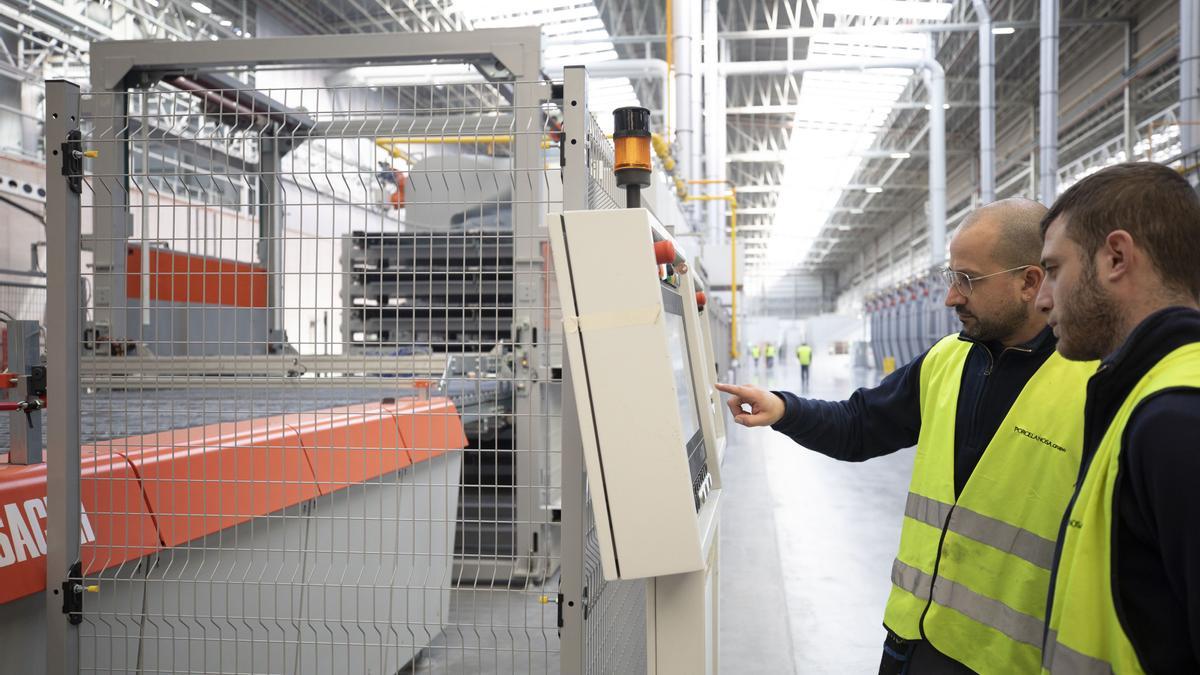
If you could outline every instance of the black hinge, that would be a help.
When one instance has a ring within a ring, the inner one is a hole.
[[[62,583],[63,603],[63,613],[68,615],[68,621],[73,625],[79,625],[82,621],[83,585],[81,562],[77,561],[70,568],[67,580]]]
[[[563,628],[564,624],[563,612],[564,596],[562,593],[559,593],[557,597],[558,598],[557,603],[557,625],[559,629]]]
[[[62,175],[68,178],[70,189],[77,194],[82,194],[83,154],[81,139],[81,133],[77,128],[68,132],[67,141],[61,144],[62,162]]]
[[[47,394],[47,379],[48,375],[46,366],[38,365],[40,366],[32,366],[29,382],[29,394],[39,397],[45,397]]]

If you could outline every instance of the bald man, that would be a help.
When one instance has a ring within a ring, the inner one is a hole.
[[[955,309],[963,327],[887,377],[876,388],[858,390],[846,402],[809,401],[790,393],[720,384],[736,421],[746,427],[769,426],[804,446],[841,461],[864,461],[916,445],[913,472],[903,519],[900,548],[891,570],[892,589],[883,619],[887,631],[880,673],[1039,673],[1045,609],[1058,525],[1070,498],[1080,462],[1085,384],[1096,363],[1069,362],[1055,353],[1056,339],[1035,304],[1042,280],[1040,222],[1047,209],[1029,200],[1011,199],[984,206],[970,215],[951,239],[945,304]]]

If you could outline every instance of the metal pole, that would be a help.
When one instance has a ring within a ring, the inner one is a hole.
[[[1059,0],[1040,0],[1040,81],[1039,163],[1040,167],[1039,198],[1047,205],[1051,204],[1057,196],[1058,148],[1058,106]]]
[[[718,82],[720,78],[717,34],[718,30],[717,0],[704,0],[703,9],[703,23],[704,95],[705,168],[704,177],[710,180],[724,179],[724,167],[721,155],[719,127],[723,127],[725,123],[723,115],[718,117],[718,107],[717,98],[721,89]],[[707,205],[706,214],[708,241],[718,243],[722,241],[721,223],[723,219],[723,210],[720,204],[711,200]]]
[[[1195,0],[1180,0],[1180,50],[1179,55],[1181,111],[1180,132],[1183,153],[1187,154],[1197,149],[1200,144],[1200,128],[1196,127],[1200,119],[1200,9]]]
[[[48,375],[48,389],[54,404],[54,423],[49,427],[48,446],[52,455],[47,464],[47,557],[46,582],[47,672],[56,674],[76,674],[79,669],[79,630],[64,612],[64,586],[69,592],[76,584],[70,569],[80,561],[80,431],[79,424],[80,252],[80,193],[71,188],[73,176],[63,176],[64,148],[70,131],[78,129],[79,105],[79,86],[63,80],[51,80],[46,83],[46,225],[48,248],[48,269],[47,350],[51,365]],[[74,178],[81,179],[81,171]]]
[[[586,481],[579,419],[568,360],[564,359],[562,369],[561,473],[562,479],[562,548],[559,608],[562,618],[560,629],[560,661],[562,675],[574,675],[584,671],[584,592]],[[587,70],[581,66],[572,66],[564,70],[564,123],[563,210],[584,210],[589,208],[587,178],[588,174],[587,109]]]
[[[282,309],[284,300],[283,239],[281,211],[283,192],[279,177],[281,154],[279,146],[280,140],[269,130],[263,130],[260,139],[260,168],[258,184],[259,195],[258,218],[258,260],[267,271],[267,311],[268,341],[270,346],[281,350],[285,342]]]
[[[984,205],[995,200],[995,105],[994,101],[995,89],[995,40],[992,30],[992,22],[987,0],[972,0],[980,22],[978,34],[979,46],[979,95],[980,117],[980,200]]]
[[[688,0],[678,0],[672,4],[674,30],[673,41],[673,49],[675,57],[675,73],[674,77],[675,97],[674,119],[670,125],[675,128],[675,139],[677,147],[675,158],[679,166],[677,175],[687,180],[693,177],[692,150],[695,129],[692,125],[693,90],[692,35],[690,28],[693,3]]]
[[[1125,82],[1123,94],[1123,117],[1125,161],[1132,161],[1134,154],[1134,149],[1136,141],[1136,118],[1133,108],[1133,83],[1131,79]],[[1125,23],[1125,47],[1124,70],[1126,74],[1130,73],[1135,59],[1136,37],[1133,21]]]

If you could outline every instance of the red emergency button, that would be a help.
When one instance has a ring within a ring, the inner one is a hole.
[[[702,291],[696,291],[696,301],[699,308],[703,309],[706,304],[706,294]]]
[[[655,256],[657,264],[669,264],[675,262],[676,252],[673,242],[664,240],[660,241],[654,243]]]

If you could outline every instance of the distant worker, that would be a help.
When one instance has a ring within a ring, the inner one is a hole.
[[[756,343],[751,345],[751,353],[754,363],[755,368],[757,368],[759,364],[759,360],[761,353],[759,344]]]
[[[1044,220],[1043,258],[1048,275],[1038,300],[1058,335],[1058,352],[1069,359],[1104,359],[1089,383],[1084,419],[1086,464],[1069,512],[1063,516],[1056,550],[1043,665],[1051,673],[1200,673],[1200,492],[1195,488],[1200,469],[1200,311],[1200,201],[1188,180],[1166,166],[1144,163],[1113,165],[1079,181],[1060,196]]]
[[[812,349],[804,340],[796,349],[796,356],[801,368],[801,378],[802,388],[807,391],[809,387],[810,373],[810,368],[812,360]]]
[[[773,342],[768,342],[765,347],[766,365],[770,370],[773,366],[776,354],[776,349]]]
[[[1038,673],[1053,546],[1061,516],[1071,496],[1080,465],[1084,390],[1096,363],[1074,363],[1055,353],[1056,338],[1035,303],[1045,273],[1038,264],[1041,246],[1039,226],[1046,207],[1025,199],[1010,199],[983,206],[968,216],[951,239],[945,305],[954,308],[962,324],[962,333],[943,338],[917,358],[885,377],[877,387],[860,389],[844,402],[817,401],[749,386],[716,385],[733,397],[727,402],[737,423],[751,427],[770,425],[802,445],[836,459],[859,462],[916,445],[916,454],[884,619],[887,631],[879,673]]]

